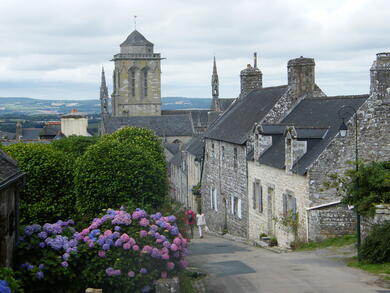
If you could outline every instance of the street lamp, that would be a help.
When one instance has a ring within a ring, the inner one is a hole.
[[[350,110],[354,116],[355,132],[355,163],[356,173],[359,169],[358,162],[358,123],[357,110],[353,107],[348,105],[341,108],[340,108],[338,112],[338,116],[342,119],[342,123],[339,128],[339,133],[341,137],[345,137],[347,135],[348,129],[347,125],[345,124],[346,114],[350,113]],[[361,228],[360,224],[361,220],[360,215],[356,207],[355,206],[356,216],[356,223],[357,245],[357,249],[358,259],[360,259],[361,234]],[[358,189],[358,180],[357,178],[356,186]]]

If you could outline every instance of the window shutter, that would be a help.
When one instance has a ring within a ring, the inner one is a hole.
[[[215,201],[214,206],[215,204],[215,210],[218,211],[217,201],[218,203],[217,196],[217,191],[218,190],[214,189],[214,195]]]
[[[296,198],[294,197],[292,197],[292,216],[295,221],[296,217],[297,209],[296,202]]]
[[[260,184],[259,189],[259,210],[262,214],[263,210],[263,188]]]
[[[234,198],[235,197],[231,196],[231,214],[234,214]]]
[[[241,199],[238,199],[238,203],[237,207],[238,205],[237,211],[238,209],[237,213],[239,218],[241,219],[242,215],[241,214]]]
[[[257,183],[253,182],[253,209],[256,209],[256,195],[257,197],[256,192],[256,184]]]
[[[210,189],[210,201],[211,207],[210,205],[211,209],[213,209],[213,201],[214,203],[213,194],[213,189]]]
[[[287,194],[283,194],[283,215],[286,216],[287,214]]]

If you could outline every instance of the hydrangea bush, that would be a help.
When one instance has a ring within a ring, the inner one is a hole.
[[[155,280],[177,275],[179,271],[187,266],[186,257],[188,253],[186,240],[179,231],[174,216],[165,217],[158,213],[149,215],[143,210],[137,209],[131,213],[124,210],[109,210],[104,216],[94,219],[90,225],[77,233],[72,227],[73,221],[59,222],[52,224],[46,224],[42,227],[38,225],[24,227],[24,234],[19,245],[22,261],[21,266],[25,277],[33,283],[35,288],[42,287],[40,292],[44,292],[49,284],[66,280],[77,286],[79,290],[89,287],[101,288],[106,292],[148,292],[152,290]]]

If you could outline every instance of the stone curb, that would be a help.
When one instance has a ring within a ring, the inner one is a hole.
[[[279,247],[272,247],[268,246],[268,244],[262,241],[253,240],[251,241],[247,239],[229,234],[228,233],[224,234],[219,233],[210,231],[209,231],[204,234],[206,234],[233,241],[242,243],[242,244],[254,246],[256,247],[265,249],[278,254],[283,253],[290,252],[290,250],[281,248]]]

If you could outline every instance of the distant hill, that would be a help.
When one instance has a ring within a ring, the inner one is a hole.
[[[47,100],[24,97],[0,97],[0,116],[4,114],[23,114],[27,115],[44,114],[53,115],[67,113],[72,109],[75,108],[80,112],[85,112],[91,114],[100,113],[100,100]],[[162,97],[162,110],[169,110],[194,109],[207,109],[210,107],[211,99],[201,98],[170,97],[169,97]]]

